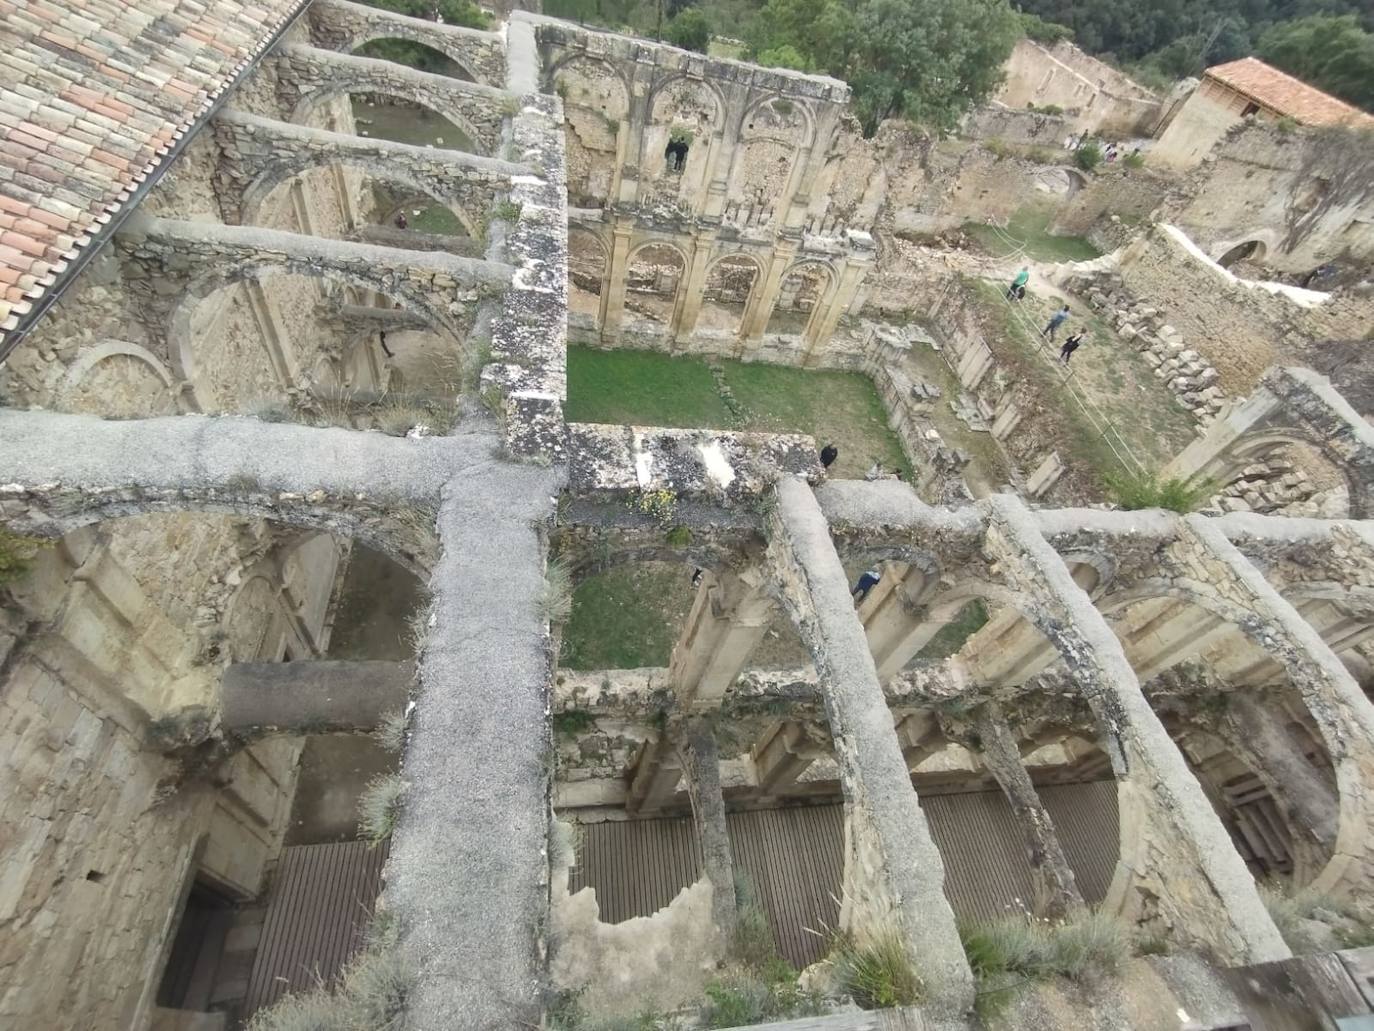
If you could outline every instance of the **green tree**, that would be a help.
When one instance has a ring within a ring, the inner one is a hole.
[[[1354,15],[1334,16],[1316,15],[1274,26],[1261,37],[1258,54],[1267,61],[1309,83],[1359,106],[1374,109],[1374,35],[1362,29]]]
[[[695,8],[687,8],[676,15],[668,25],[666,33],[667,41],[679,47],[703,53],[706,53],[712,34],[712,28],[705,14]]]
[[[1003,65],[1020,33],[1019,19],[1005,0],[871,0],[857,12],[856,41],[850,62],[855,104],[866,133],[873,133],[883,118],[899,114],[941,132],[952,128],[966,111],[987,98],[1001,81]]]
[[[762,66],[782,68],[805,72],[812,70],[809,60],[794,47],[789,45],[782,46],[761,51],[755,57],[756,62]]]

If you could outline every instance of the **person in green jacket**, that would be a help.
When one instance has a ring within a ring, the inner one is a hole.
[[[1018,300],[1024,296],[1024,289],[1025,285],[1028,281],[1030,273],[1028,267],[1023,266],[1017,274],[1010,286],[1007,292],[1007,298],[1013,300]]]

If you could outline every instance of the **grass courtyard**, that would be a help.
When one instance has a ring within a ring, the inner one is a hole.
[[[887,468],[911,468],[897,438],[888,427],[886,412],[870,380],[858,373],[808,370],[724,360],[718,363],[716,373],[701,359],[672,357],[643,351],[606,351],[574,346],[568,348],[568,419],[580,422],[805,433],[814,436],[818,446],[834,441],[841,453],[831,472],[845,478],[861,478],[876,458]]]

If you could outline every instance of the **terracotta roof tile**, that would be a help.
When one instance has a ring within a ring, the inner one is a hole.
[[[4,70],[0,93],[0,339],[31,306],[130,197],[133,188],[159,169],[174,141],[184,136],[264,43],[305,4],[303,0],[65,0],[0,0],[0,57]]]
[[[1205,75],[1243,94],[1266,107],[1307,125],[1374,125],[1374,117],[1279,70],[1254,57],[1247,57],[1207,69]]]

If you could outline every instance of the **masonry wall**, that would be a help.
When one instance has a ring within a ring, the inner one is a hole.
[[[1158,98],[1117,70],[1089,56],[1067,41],[1047,47],[1023,38],[1016,44],[1005,66],[1006,79],[994,99],[1004,105],[1014,108],[1057,106],[1062,108],[1075,129],[1126,135],[1141,135],[1149,132],[1160,115]]]

